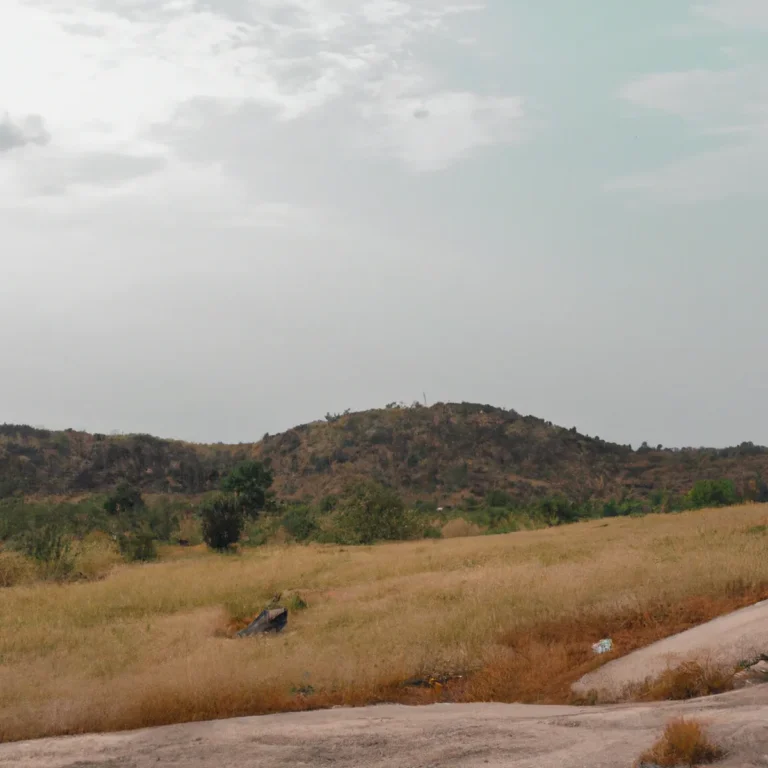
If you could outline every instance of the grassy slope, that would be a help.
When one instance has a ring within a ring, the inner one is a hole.
[[[123,479],[139,484],[147,492],[199,493],[216,487],[219,475],[243,457],[271,458],[276,471],[276,489],[282,496],[318,496],[339,491],[350,478],[372,477],[393,486],[409,497],[430,497],[446,505],[473,493],[480,496],[491,490],[505,490],[518,501],[561,492],[576,500],[589,496],[618,497],[627,491],[642,498],[655,489],[686,493],[697,479],[735,479],[740,490],[759,473],[768,477],[768,451],[747,445],[732,450],[636,451],[510,411],[472,404],[439,404],[429,408],[392,408],[345,415],[333,421],[304,425],[254,444],[202,446],[144,436],[109,436],[70,432],[51,432],[24,427],[0,426],[0,496],[18,490],[45,495],[104,491]]]
[[[61,586],[45,584],[3,589],[0,616],[0,740],[137,727],[189,720],[331,705],[382,701],[483,700],[564,701],[571,682],[596,665],[588,646],[605,635],[613,636],[620,654],[768,595],[767,537],[760,525],[768,521],[768,506],[754,506],[584,523],[560,528],[502,536],[416,542],[355,548],[299,546],[253,550],[238,556],[218,556],[195,550],[154,565],[118,567],[105,581]],[[298,589],[310,607],[291,615],[288,630],[281,636],[234,641],[224,634],[231,621],[255,614],[274,593]],[[418,674],[464,674],[441,689],[406,689],[399,683]]]

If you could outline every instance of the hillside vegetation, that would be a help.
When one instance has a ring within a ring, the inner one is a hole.
[[[558,494],[578,503],[591,499],[647,498],[664,493],[674,495],[686,493],[700,479],[732,479],[740,496],[761,500],[763,475],[768,477],[768,450],[748,443],[728,449],[653,449],[645,445],[635,450],[509,410],[465,403],[418,407],[393,404],[384,409],[327,416],[326,420],[303,425],[252,444],[230,445],[200,445],[142,435],[98,435],[70,430],[59,432],[8,424],[0,426],[0,498],[21,493],[28,495],[64,495],[105,492],[124,481],[153,493],[198,494],[217,488],[222,476],[243,459],[269,459],[275,474],[274,489],[281,498],[316,499],[340,492],[352,479],[369,478],[395,489],[408,500],[429,499],[446,506],[499,491],[518,504]]]

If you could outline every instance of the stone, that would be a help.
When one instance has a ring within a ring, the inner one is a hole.
[[[270,609],[265,609],[245,628],[237,633],[237,637],[245,637],[263,633],[278,633],[282,631],[287,624],[288,618],[288,610],[282,606]]]

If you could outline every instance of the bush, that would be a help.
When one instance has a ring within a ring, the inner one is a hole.
[[[731,506],[737,503],[739,499],[733,482],[729,480],[702,480],[697,482],[688,494],[686,499],[690,507],[694,509],[713,507]]]
[[[686,720],[682,718],[671,721],[667,726],[663,735],[651,749],[640,756],[638,766],[657,766],[657,768],[672,768],[676,766],[693,766],[712,763],[723,757],[723,750],[711,742],[703,725],[695,720]]]
[[[139,489],[127,483],[124,482],[119,484],[115,491],[108,496],[104,504],[104,508],[111,516],[121,516],[134,517],[144,509],[145,505]]]
[[[72,574],[75,564],[70,535],[66,529],[63,521],[50,514],[47,519],[37,519],[18,539],[17,548],[28,557],[36,561],[43,579],[64,580]]]
[[[238,542],[242,533],[245,521],[242,504],[233,496],[222,494],[205,502],[201,510],[203,539],[210,548],[220,551],[225,551]]]
[[[166,498],[161,498],[147,510],[146,517],[150,529],[157,539],[161,541],[168,542],[173,538],[174,534],[178,531],[180,523],[179,517],[175,510],[173,502]]]
[[[147,562],[157,559],[157,552],[155,542],[155,536],[148,526],[143,526],[136,530],[126,533],[122,533],[118,535],[118,545],[121,553],[126,561],[131,562]]]
[[[24,507],[24,500],[20,497],[15,498],[11,498],[0,501],[0,541],[6,541],[21,533],[27,528],[28,522]]]
[[[317,531],[317,525],[310,508],[303,506],[297,506],[289,509],[282,519],[282,525],[290,536],[296,540],[301,542],[306,541],[311,538]]]
[[[687,661],[676,667],[665,670],[657,679],[647,682],[634,698],[641,700],[653,701],[672,700],[683,700],[720,694],[733,689],[735,673],[733,669],[726,666],[716,664],[708,660],[701,661]]]
[[[551,525],[567,524],[576,522],[585,516],[585,510],[575,503],[570,501],[564,497],[557,496],[543,499],[536,506],[535,511]]]
[[[397,493],[373,481],[366,481],[357,484],[348,489],[338,508],[337,526],[342,542],[354,544],[369,544],[377,541],[410,539],[417,535],[420,527],[414,514],[404,506],[403,501]]]
[[[496,507],[500,508],[504,508],[508,506],[512,503],[512,497],[506,492],[502,490],[492,490],[486,494],[486,505],[492,508]]]
[[[319,503],[319,508],[322,513],[327,513],[333,511],[336,507],[338,503],[338,497],[333,494],[328,494],[321,499]]]

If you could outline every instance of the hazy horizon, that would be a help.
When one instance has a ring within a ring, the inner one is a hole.
[[[475,0],[450,6],[435,0],[176,0],[161,5],[154,0],[5,0],[0,9],[0,71],[12,73],[0,94],[0,421],[102,432],[138,432],[202,442],[250,442],[333,412],[381,407],[392,401],[469,401],[506,407],[621,444],[722,447],[748,441],[768,445],[768,405],[761,393],[768,373],[760,318],[768,272],[764,225],[768,163],[768,4],[761,0],[657,0],[625,7],[602,2],[531,4],[513,0]]]

